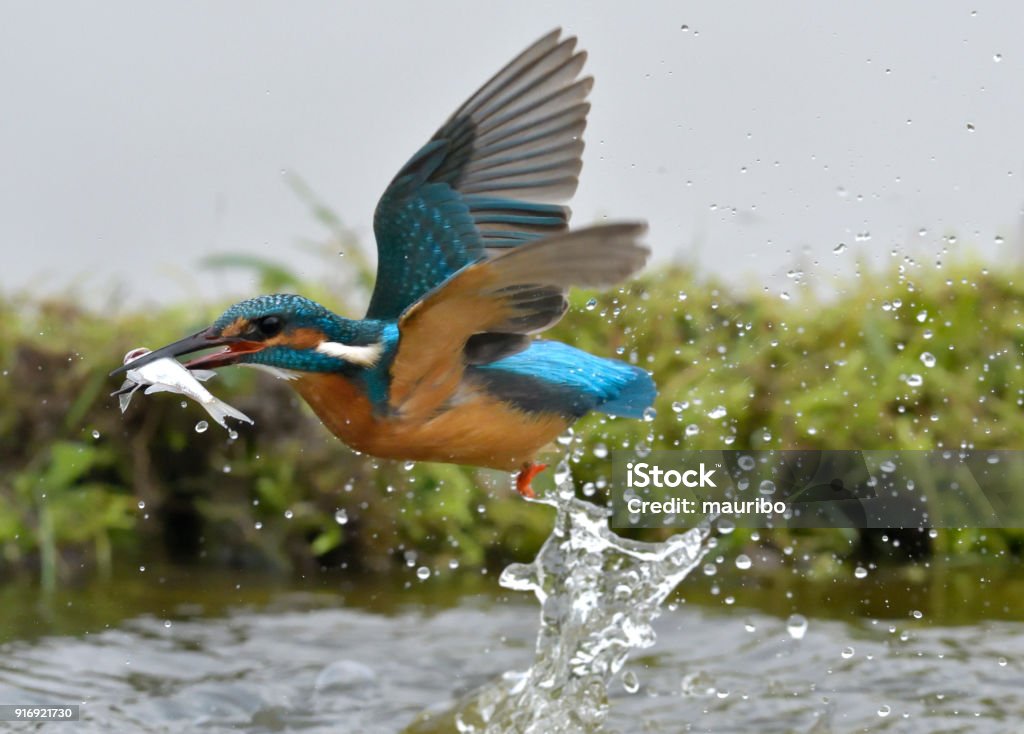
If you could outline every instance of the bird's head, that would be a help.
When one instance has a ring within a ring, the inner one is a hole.
[[[193,358],[184,365],[191,369],[210,369],[239,364],[262,366],[290,373],[342,371],[346,369],[371,367],[379,361],[383,350],[380,326],[374,322],[354,321],[340,317],[318,303],[297,295],[278,294],[256,297],[236,304],[229,308],[209,327],[150,353],[111,374],[118,374],[129,366],[135,368],[161,358],[183,356],[218,347],[222,349]]]

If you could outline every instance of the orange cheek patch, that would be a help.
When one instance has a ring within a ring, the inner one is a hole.
[[[289,332],[285,332],[265,342],[268,346],[273,345],[287,346],[298,349],[315,349],[324,339],[324,335],[319,330],[308,328],[299,328]]]
[[[241,335],[244,329],[248,327],[249,323],[249,320],[243,317],[238,317],[235,321],[230,324],[221,331],[221,335],[227,337],[235,337]]]

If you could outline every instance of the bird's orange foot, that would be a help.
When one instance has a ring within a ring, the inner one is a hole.
[[[525,462],[516,477],[516,488],[520,495],[526,498],[535,498],[536,495],[531,485],[532,479],[539,473],[547,468],[548,464],[536,464]]]

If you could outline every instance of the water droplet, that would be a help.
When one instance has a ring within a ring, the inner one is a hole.
[[[170,629],[172,627],[172,623],[169,619],[164,621],[164,626],[166,629]]]
[[[263,526],[263,523],[257,520],[254,524],[254,529],[257,530],[261,530]]]
[[[608,455],[608,448],[606,444],[602,443],[599,443],[594,446],[593,451],[595,458],[602,459],[606,458]]]
[[[672,403],[672,408],[673,412],[679,414],[685,409],[686,405],[682,402],[677,401]]]
[[[586,302],[585,307],[586,311],[591,311],[595,309],[597,305],[597,299],[591,298]]]
[[[913,387],[919,387],[923,385],[923,378],[920,374],[914,373],[908,376],[906,381],[908,386]]]
[[[1001,53],[995,53],[993,56],[993,60],[996,64],[1001,62],[1003,57]]]
[[[347,513],[345,509],[338,509],[334,515],[335,522],[340,525],[345,525],[349,520]]]
[[[209,425],[206,420],[199,420],[195,425],[195,431],[198,433],[203,433],[208,430]]]
[[[422,581],[426,580],[431,576],[431,572],[429,568],[425,566],[420,566],[416,571],[416,577]]]
[[[935,366],[936,362],[936,357],[932,353],[928,352],[923,352],[920,356],[920,360],[926,367],[931,368]]]
[[[966,127],[967,131],[972,132],[974,132],[976,128],[974,124],[969,122],[966,125]]]
[[[564,485],[568,484],[571,489],[571,471],[567,461],[563,459],[556,467],[553,475],[556,487],[560,488]]]
[[[145,501],[141,500],[139,500],[137,504],[137,506],[139,510],[144,510],[146,506],[146,505]]]
[[[833,254],[838,255],[844,253],[847,249],[847,245],[844,243],[840,243],[832,249]]]
[[[146,571],[146,567],[144,565],[140,565],[139,567],[139,571],[141,572],[145,572]]]
[[[755,468],[755,461],[753,457],[749,455],[742,455],[738,460],[738,464],[741,469],[745,471],[749,471]]]
[[[101,435],[99,430],[94,429],[91,433],[93,439],[99,439]]]
[[[639,690],[640,685],[638,677],[634,672],[630,670],[623,673],[622,680],[623,687],[627,693],[634,694]]]
[[[759,492],[764,495],[772,495],[776,492],[776,487],[774,483],[770,480],[763,480],[759,486]]]
[[[923,310],[916,315],[916,320],[920,323],[924,323],[928,317],[927,311]]]
[[[744,630],[749,633],[756,631],[756,626],[752,622],[748,621],[744,623]]]
[[[913,610],[910,615],[914,618],[919,620],[923,618],[923,614],[924,613],[919,610]]]
[[[707,415],[711,419],[715,420],[723,418],[727,415],[727,409],[723,406],[719,405],[712,409]]]
[[[229,439],[233,441],[237,439],[239,434],[233,429],[228,429],[228,433]]]
[[[868,574],[868,570],[864,567],[858,566],[854,571],[854,575],[857,579],[861,579],[866,578]]]
[[[646,422],[651,422],[656,418],[657,412],[654,407],[649,407],[644,410],[643,415],[643,420]]]
[[[882,472],[887,473],[892,473],[896,471],[896,465],[892,460],[887,460],[878,465]]]
[[[699,427],[695,424],[688,424],[685,429],[685,435],[688,437],[696,436],[699,432]]]
[[[746,570],[752,567],[752,562],[750,557],[745,554],[741,554],[736,557],[735,562],[736,567],[741,570]]]
[[[787,631],[792,639],[799,640],[804,638],[808,627],[808,621],[802,614],[792,614],[787,620],[786,625]]]
[[[840,656],[844,659],[850,659],[855,654],[855,650],[852,646],[848,646],[843,649]]]
[[[294,516],[294,512],[290,509],[288,509],[283,512],[285,519],[291,520]]]
[[[881,705],[878,710],[877,713],[879,717],[884,718],[888,716],[891,712],[891,707],[887,705]]]
[[[787,301],[791,298],[788,292],[782,291],[784,292],[780,292],[779,297],[783,300]]]
[[[999,657],[997,662],[1000,667],[1006,667],[1008,663],[1007,658],[1003,657]]]

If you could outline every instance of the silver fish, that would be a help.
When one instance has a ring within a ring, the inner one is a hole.
[[[252,424],[253,420],[245,414],[212,395],[199,381],[205,381],[217,374],[210,370],[190,370],[174,359],[165,358],[153,361],[136,369],[128,368],[125,381],[117,392],[122,413],[126,410],[134,393],[142,386],[146,386],[145,395],[163,391],[185,395],[202,405],[215,421],[225,428],[229,428],[225,419],[229,417]],[[144,348],[131,349],[125,356],[124,361],[126,365],[150,352]]]

